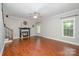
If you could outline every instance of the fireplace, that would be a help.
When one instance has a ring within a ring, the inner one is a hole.
[[[19,34],[20,38],[25,38],[30,37],[30,28],[19,28],[20,32],[20,36]]]

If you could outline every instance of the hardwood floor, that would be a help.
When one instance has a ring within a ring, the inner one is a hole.
[[[72,55],[70,56],[74,55],[79,56],[79,46],[75,46],[75,45],[68,44],[61,42],[53,40],[47,39],[48,38],[38,37],[30,37],[30,39],[26,39],[28,38],[22,40],[16,39],[12,41],[14,42],[10,42],[6,44],[3,52],[3,56],[65,56]]]

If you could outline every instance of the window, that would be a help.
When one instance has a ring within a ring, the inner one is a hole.
[[[63,36],[68,37],[75,37],[75,17],[72,17],[68,18],[62,19],[63,29]]]

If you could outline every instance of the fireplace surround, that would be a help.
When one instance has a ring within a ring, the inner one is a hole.
[[[19,37],[21,38],[25,38],[30,37],[30,28],[24,28],[26,27],[22,28],[19,28],[19,35],[20,33]]]

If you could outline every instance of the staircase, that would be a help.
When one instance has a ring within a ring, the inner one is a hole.
[[[6,26],[6,25],[4,26],[5,30],[5,41],[8,41],[13,40],[13,30]]]

